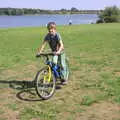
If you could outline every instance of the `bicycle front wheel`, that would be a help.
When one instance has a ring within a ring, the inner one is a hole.
[[[43,68],[37,73],[36,78],[36,89],[38,96],[45,100],[48,99],[54,94],[56,86],[56,80],[54,75],[51,70],[51,69],[47,64],[47,66]]]

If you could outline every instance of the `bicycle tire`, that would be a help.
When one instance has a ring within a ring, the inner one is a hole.
[[[36,85],[35,86],[37,94],[38,94],[38,96],[44,100],[46,100],[53,96],[54,92],[55,92],[56,84],[56,80],[54,75],[51,70],[51,69],[48,65],[46,66],[39,71],[38,72],[36,75],[36,83],[35,81]],[[51,77],[50,78],[46,78],[50,75],[47,76],[47,75],[50,71]],[[48,88],[48,92],[47,90]]]

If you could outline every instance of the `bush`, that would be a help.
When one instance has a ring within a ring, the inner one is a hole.
[[[106,16],[104,19],[104,21],[108,23],[108,22],[112,22],[110,23],[114,22],[118,22],[118,16],[114,16],[116,15],[113,16],[109,17],[111,16]]]
[[[103,23],[101,22],[110,23],[115,22],[119,22],[120,10],[115,6],[111,7],[106,7],[105,10],[101,11],[99,14],[99,21],[98,19],[97,23],[101,23],[99,22]]]
[[[102,19],[98,19],[100,20],[97,20],[96,24],[97,22],[97,24],[102,23],[104,23],[104,20]]]

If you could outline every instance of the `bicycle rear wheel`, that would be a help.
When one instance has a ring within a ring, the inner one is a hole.
[[[36,78],[36,89],[38,96],[45,100],[50,98],[54,94],[56,86],[56,81],[55,77],[52,72],[50,67],[47,65],[47,66],[43,68],[37,73]]]

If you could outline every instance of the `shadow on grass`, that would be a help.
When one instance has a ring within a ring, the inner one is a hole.
[[[35,80],[30,81],[22,80],[16,81],[18,80],[10,80],[12,81],[6,80],[0,80],[0,84],[9,85],[10,88],[15,89],[20,91],[16,94],[16,97],[21,100],[28,101],[42,101],[44,100],[39,97],[38,96],[35,89]],[[57,90],[61,89],[60,83],[57,83],[56,88]],[[2,87],[4,87],[3,85]]]
[[[13,89],[19,90],[19,91],[16,95],[17,98],[21,100],[28,101],[41,101],[42,99],[38,97],[38,96],[35,90],[35,81],[34,80],[32,81],[27,81],[23,80],[19,81],[15,80],[8,81],[10,80],[0,80],[0,84],[10,85],[8,86]]]

